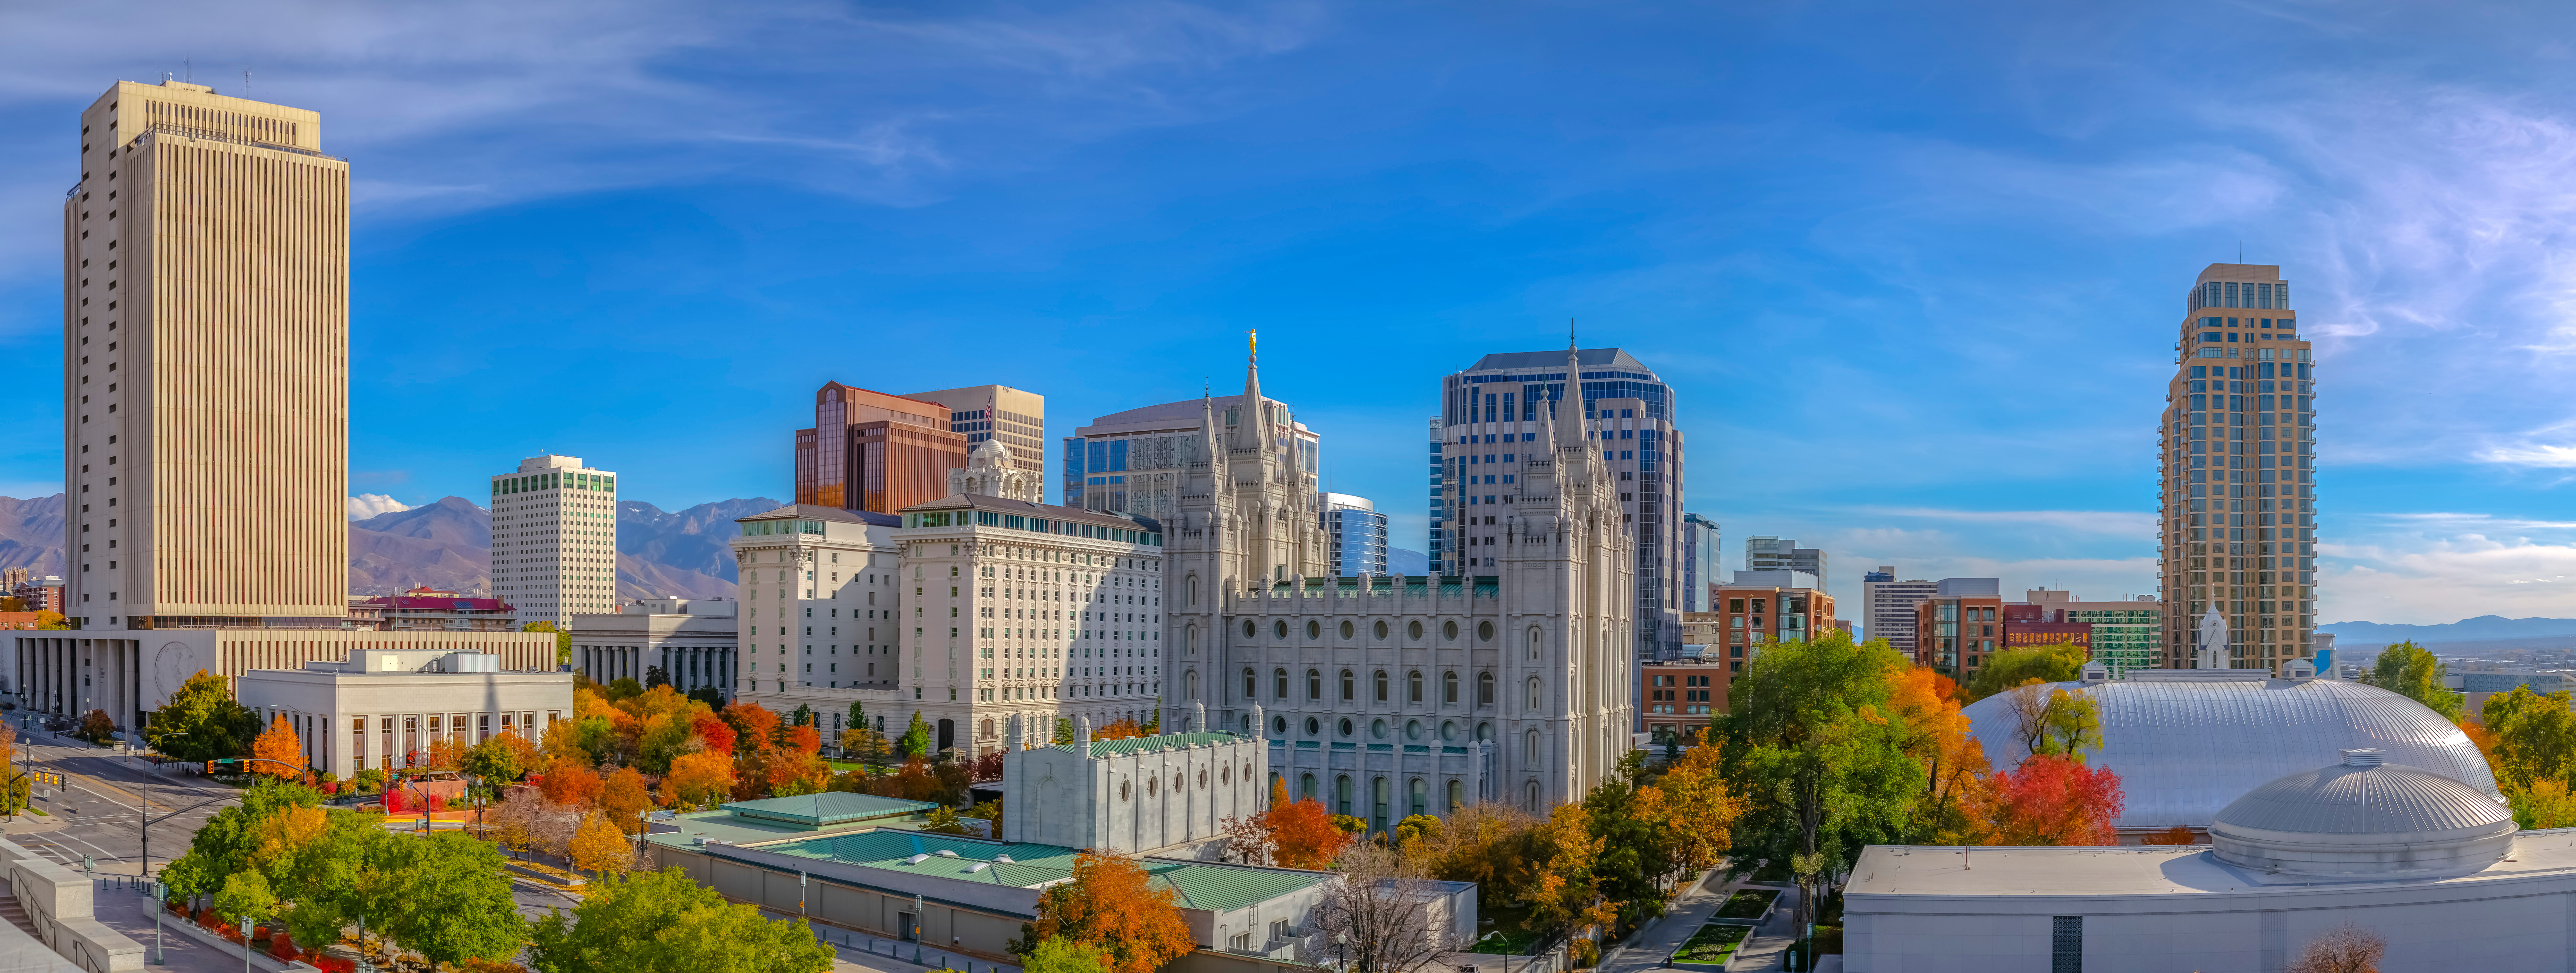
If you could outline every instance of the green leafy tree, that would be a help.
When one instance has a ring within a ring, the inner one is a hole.
[[[265,870],[279,894],[293,902],[281,918],[297,943],[311,945],[337,941],[343,929],[357,921],[373,862],[383,858],[389,843],[412,840],[383,831],[379,815],[332,808],[325,813],[322,832],[280,853],[266,863]]]
[[[528,923],[517,914],[510,883],[503,873],[504,858],[495,846],[453,831],[383,842],[356,897],[370,927],[437,963],[458,964],[471,957],[499,963],[516,955],[528,938]]]
[[[2034,682],[2008,692],[2007,709],[2014,733],[2030,756],[2048,755],[2069,756],[2082,763],[2082,749],[2102,747],[2098,701],[2089,692],[2050,688],[2045,684]]]
[[[611,702],[622,702],[642,695],[645,687],[632,677],[619,677],[606,685],[606,695]]]
[[[597,883],[587,900],[567,914],[557,910],[536,924],[530,955],[532,967],[541,973],[823,973],[833,968],[832,948],[817,942],[805,920],[767,920],[755,906],[728,904],[718,892],[700,885],[679,868],[657,873],[635,873]]]
[[[1023,973],[1109,973],[1106,954],[1100,950],[1072,942],[1060,937],[1050,937],[1039,941],[1023,958]]]
[[[810,725],[819,725],[815,712],[809,705],[801,704],[792,711],[787,722],[790,727]]]
[[[229,875],[212,898],[212,907],[230,923],[238,923],[247,918],[254,924],[264,924],[278,912],[278,900],[265,876],[260,871],[246,870]]]
[[[1729,692],[1731,710],[1716,722],[1723,752],[1723,774],[1730,792],[1742,795],[1743,812],[1735,822],[1730,869],[1741,874],[1763,859],[1787,865],[1800,888],[1798,923],[1811,921],[1810,909],[1832,873],[1849,868],[1865,844],[1894,842],[1902,835],[1913,799],[1924,787],[1922,767],[1904,754],[1905,729],[1889,704],[1893,675],[1909,664],[1882,641],[1855,644],[1848,633],[1832,632],[1814,641],[1779,643],[1753,659]]]
[[[518,779],[527,769],[519,765],[519,753],[498,737],[474,745],[467,750],[461,768],[464,772],[480,779],[488,786],[496,787]]]
[[[258,716],[234,700],[227,678],[201,669],[174,692],[166,704],[154,712],[143,732],[146,742],[163,754],[183,760],[204,761],[231,758],[244,754],[261,730]]]
[[[2381,652],[2371,670],[2362,674],[2360,682],[2397,693],[2419,702],[2455,723],[2460,720],[2465,702],[2464,694],[2448,691],[2441,683],[2446,668],[2434,654],[2409,640],[2391,645]]]
[[[1068,745],[1075,742],[1075,725],[1073,719],[1066,717],[1060,717],[1055,720],[1055,731],[1053,735],[1053,742],[1058,745]]]
[[[725,705],[721,691],[711,686],[701,686],[689,690],[686,695],[689,699],[703,703],[711,710],[722,710]]]
[[[853,736],[849,734],[863,734],[868,727],[868,717],[863,702],[853,701],[849,706],[847,714],[848,720],[843,749],[850,749],[850,741],[862,741],[864,736]]]
[[[2534,693],[2526,686],[2517,686],[2512,692],[2490,695],[2481,709],[2481,721],[2493,741],[2493,761],[2501,788],[2511,797],[2543,781],[2568,782],[2576,773],[2576,711],[2571,711],[2570,692]]]
[[[252,854],[261,846],[260,824],[283,807],[320,805],[323,797],[317,790],[263,776],[243,792],[239,805],[222,808],[198,828],[191,840],[190,851],[170,863],[167,879],[175,891],[189,896],[219,892],[228,876],[253,868]]]
[[[919,711],[915,711],[905,733],[900,740],[900,747],[907,756],[926,756],[930,751],[932,740],[931,729]]]
[[[2010,648],[1992,654],[1968,683],[1966,702],[1972,702],[2021,686],[2034,679],[2044,682],[2064,682],[2078,680],[2083,665],[2091,658],[2088,650],[2070,643],[2030,647]]]

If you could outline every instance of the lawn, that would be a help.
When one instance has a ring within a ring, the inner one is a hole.
[[[1776,890],[1760,889],[1741,889],[1732,895],[1729,899],[1715,914],[1716,918],[1737,919],[1760,919],[1780,893]]]
[[[1672,958],[1677,962],[1723,964],[1750,934],[1753,927],[1739,924],[1722,924],[1712,922],[1701,929]]]

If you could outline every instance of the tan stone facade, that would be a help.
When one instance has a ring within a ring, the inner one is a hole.
[[[2289,660],[2310,657],[2314,615],[2315,364],[2287,300],[2288,285],[2275,265],[2211,264],[2191,289],[2177,348],[2177,366],[2160,420],[2160,544],[2166,666],[2182,669],[2193,663],[2195,624],[2214,605],[2228,623],[2227,667],[2281,670]]]
[[[69,494],[67,614],[91,631],[204,624],[339,625],[346,613],[348,164],[320,153],[316,112],[217,95],[207,86],[118,82],[81,115],[80,180],[65,201],[65,483]]]

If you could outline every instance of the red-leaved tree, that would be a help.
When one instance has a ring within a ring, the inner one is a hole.
[[[2016,769],[1998,772],[1989,777],[1978,811],[1986,827],[1986,844],[2009,846],[2071,846],[2115,844],[2113,825],[2125,805],[2119,777],[2107,768],[2095,769],[2061,755],[2037,755],[2026,760]]]
[[[692,716],[691,729],[694,734],[703,740],[709,750],[720,752],[730,757],[734,752],[737,734],[729,724],[712,713],[702,712]]]

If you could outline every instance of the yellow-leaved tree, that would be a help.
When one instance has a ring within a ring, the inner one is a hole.
[[[632,851],[624,833],[601,813],[595,811],[586,816],[569,844],[568,856],[575,867],[589,870],[602,879],[610,871],[623,871],[632,864]]]

